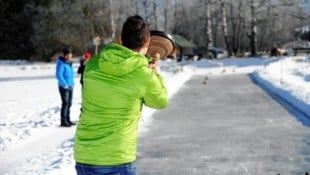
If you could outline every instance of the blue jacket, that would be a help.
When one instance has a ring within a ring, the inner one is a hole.
[[[73,87],[74,85],[74,70],[71,62],[66,62],[64,57],[61,56],[57,59],[56,64],[56,77],[58,81],[58,86],[63,87]]]

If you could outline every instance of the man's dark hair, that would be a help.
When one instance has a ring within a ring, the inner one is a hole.
[[[73,53],[69,50],[71,49],[63,49],[63,56],[65,56],[70,53]]]
[[[135,15],[127,18],[127,19],[123,26],[122,31],[121,37],[123,46],[124,46],[130,49],[138,49],[140,48],[146,43],[150,36],[150,32],[148,23],[140,16],[139,15]]]

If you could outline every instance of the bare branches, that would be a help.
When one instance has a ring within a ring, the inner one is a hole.
[[[151,29],[163,30],[169,33],[180,34],[193,42],[196,46],[205,49],[212,45],[223,48],[231,48],[235,55],[241,52],[246,52],[250,51],[250,41],[256,45],[257,51],[266,50],[275,44],[280,45],[291,40],[295,39],[293,33],[295,28],[310,24],[309,12],[305,13],[306,8],[301,4],[310,0],[299,1],[285,0],[193,0],[130,0],[112,1],[92,0],[88,1],[82,0],[72,0],[68,1],[58,0],[28,0],[22,3],[18,4],[19,0],[12,0],[10,1],[1,1],[0,4],[1,27],[0,34],[4,38],[0,53],[15,53],[17,49],[34,48],[33,53],[45,58],[52,54],[63,45],[67,45],[72,46],[77,53],[92,47],[92,40],[95,35],[99,35],[104,39],[117,38],[120,32],[122,24],[129,15],[138,14],[142,16],[150,23]]]

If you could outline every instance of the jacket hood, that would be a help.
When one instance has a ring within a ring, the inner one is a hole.
[[[64,58],[66,57],[60,56],[59,55],[59,59],[58,57],[59,61],[63,61],[61,62],[72,65],[72,61],[68,61]]]
[[[65,58],[63,56],[59,56],[59,60],[63,61],[61,62],[66,62]]]
[[[118,44],[112,43],[107,46],[103,49],[99,55],[99,62],[98,62],[100,70],[104,72],[105,73],[116,76],[121,76],[129,73],[139,68],[146,66],[148,66],[148,61],[146,57],[125,47]]]

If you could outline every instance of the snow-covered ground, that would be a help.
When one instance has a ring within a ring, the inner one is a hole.
[[[54,77],[55,64],[0,61],[0,132],[0,174],[11,175],[70,175],[75,173],[72,147],[75,127],[65,128],[59,128],[60,98],[58,92],[57,83]],[[298,57],[268,58],[235,58],[215,60],[206,60],[178,63],[174,61],[168,60],[160,62],[161,71],[165,79],[168,89],[169,97],[172,97],[192,75],[217,76],[224,76],[228,74],[250,73],[255,81],[289,103],[293,105],[301,112],[309,117],[310,113],[310,73],[308,57],[304,56]],[[75,83],[73,105],[71,111],[71,118],[77,121],[79,117],[80,104],[81,100],[81,88],[79,82],[79,75],[76,76]],[[152,120],[152,114],[155,110],[148,108],[144,108],[142,118],[139,134],[142,135],[147,133],[147,129]],[[309,126],[310,119],[303,119],[302,123]],[[75,67],[77,70],[77,63]]]

